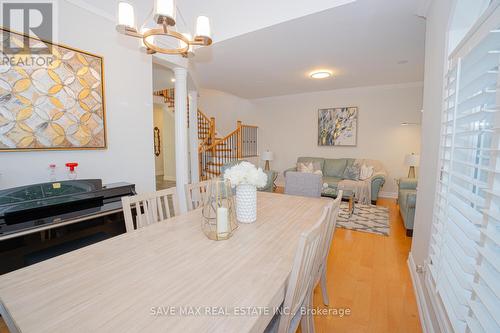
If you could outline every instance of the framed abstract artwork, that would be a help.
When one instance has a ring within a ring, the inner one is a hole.
[[[357,133],[358,111],[358,107],[341,107],[337,108],[318,109],[318,146],[357,146]]]
[[[3,58],[0,68],[0,151],[106,149],[106,126],[104,97],[103,58],[99,56],[65,46],[50,43],[51,53],[43,56],[39,55],[13,54],[0,54]],[[12,43],[21,45],[27,38],[33,45],[42,41],[0,28],[0,50],[4,50],[4,43]],[[36,60],[29,62],[29,57]]]

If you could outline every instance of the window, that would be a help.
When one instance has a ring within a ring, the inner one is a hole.
[[[435,206],[428,262],[427,284],[435,297],[434,301],[438,308],[438,318],[449,324],[448,328],[454,332],[500,332],[500,89],[500,8],[490,10],[487,18],[470,32],[451,55],[449,61],[449,69],[445,79],[445,96],[442,120],[440,155],[440,174]]]

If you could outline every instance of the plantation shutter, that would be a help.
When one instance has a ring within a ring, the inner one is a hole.
[[[448,324],[452,332],[500,332],[500,92],[499,88],[500,40],[500,15],[498,7],[462,42],[449,59],[449,69],[445,79],[445,94],[440,147],[440,172],[435,205],[429,252],[427,282],[435,297],[434,304],[438,305]]]

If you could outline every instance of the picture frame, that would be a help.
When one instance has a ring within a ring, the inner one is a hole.
[[[318,109],[318,146],[357,146],[357,138],[358,116],[359,111],[357,106],[352,106],[348,107],[336,107],[332,108]]]
[[[30,65],[26,63],[3,63],[0,67],[0,152],[17,151],[76,150],[98,150],[107,149],[104,67],[104,57],[71,47],[42,40],[0,27],[0,49],[3,49],[3,43],[20,41],[26,38],[32,43],[43,43],[52,45],[50,55],[26,55],[30,57],[46,57],[46,63],[41,65],[41,61]],[[8,55],[11,60],[24,59],[22,54]]]

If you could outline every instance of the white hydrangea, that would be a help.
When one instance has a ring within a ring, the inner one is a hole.
[[[261,168],[257,168],[251,163],[244,161],[226,170],[224,174],[224,179],[229,180],[233,188],[239,185],[246,184],[255,186],[261,188],[265,186],[267,182],[267,176]]]

